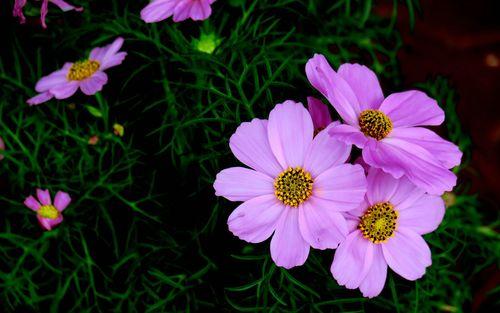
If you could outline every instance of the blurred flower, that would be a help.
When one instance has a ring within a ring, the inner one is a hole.
[[[311,246],[318,249],[336,248],[347,233],[347,224],[341,212],[355,209],[362,203],[366,189],[366,179],[362,166],[346,164],[352,146],[332,140],[327,131],[323,131],[313,138],[314,126],[310,115],[300,102],[287,101],[278,105],[270,112],[269,120],[254,119],[250,122],[242,123],[230,139],[229,145],[236,158],[251,168],[235,167],[222,170],[217,176],[213,186],[217,196],[222,196],[231,201],[244,201],[228,218],[229,230],[241,239],[253,243],[261,242],[272,236],[271,245],[271,257],[278,266],[289,268],[303,264],[306,260]]]
[[[83,11],[83,7],[76,7],[62,0],[42,0],[41,9],[40,8],[41,16],[41,23],[43,28],[48,28],[45,22],[46,16],[48,12],[48,3],[50,2],[54,4],[64,11],[64,12],[72,10],[79,11]],[[15,0],[13,12],[13,17],[18,17],[21,23],[25,23],[25,17],[23,13],[23,9],[27,2],[27,0]]]
[[[72,63],[65,63],[62,69],[40,79],[35,88],[39,94],[26,102],[30,105],[37,105],[47,101],[54,97],[57,99],[65,99],[73,95],[79,88],[85,95],[92,95],[100,91],[107,82],[108,78],[104,70],[121,64],[128,53],[119,51],[123,44],[123,38],[119,37],[111,44],[104,47],[96,48],[92,50],[88,59]]]
[[[199,39],[194,39],[193,41],[193,45],[196,50],[209,54],[212,54],[214,51],[220,44],[222,40],[218,38],[216,34],[212,32],[208,34],[204,33],[201,34]]]
[[[1,151],[5,150],[5,144],[1,136],[0,139],[0,149]],[[4,159],[4,156],[1,152],[0,155],[0,160]]]
[[[37,213],[37,217],[40,224],[43,228],[47,230],[51,230],[55,226],[61,223],[63,220],[62,212],[64,211],[71,201],[70,195],[62,191],[58,191],[56,195],[54,200],[54,204],[52,204],[51,198],[50,194],[48,190],[36,189],[37,196],[37,200],[34,196],[29,196],[24,202],[25,206],[26,206]]]
[[[307,97],[308,106],[308,110],[311,116],[315,132],[315,135],[324,129],[333,122],[329,111],[327,106],[320,100],[316,98],[312,97]]]
[[[113,126],[113,131],[116,136],[123,137],[124,135],[124,128],[121,124],[115,123]]]
[[[445,192],[442,196],[443,200],[444,200],[446,208],[453,206],[456,202],[456,195],[452,192]]]
[[[427,194],[413,184],[405,177],[397,179],[379,169],[370,168],[367,179],[368,185],[364,204],[356,210],[350,211],[346,214],[349,231],[345,241],[341,242],[335,253],[331,269],[332,274],[339,284],[351,289],[359,288],[365,297],[374,297],[380,294],[385,284],[388,266],[395,272],[407,280],[415,280],[421,278],[425,273],[427,267],[431,265],[431,251],[422,236],[435,230],[442,221],[445,211],[444,202],[441,197]]]
[[[88,144],[91,145],[96,145],[99,141],[99,136],[95,135],[91,137],[90,137],[88,141]]]
[[[212,14],[211,5],[216,0],[154,0],[141,11],[141,18],[147,23],[152,23],[161,21],[173,16],[173,22],[180,22],[190,18],[195,21],[207,19]]]
[[[392,94],[385,99],[376,75],[367,67],[357,64],[342,64],[337,73],[332,69],[323,55],[315,55],[306,65],[307,76],[311,84],[326,97],[341,116],[345,124],[331,127],[329,131],[334,138],[363,149],[362,155],[365,162],[371,166],[382,169],[396,178],[404,176],[428,193],[440,195],[456,186],[456,175],[448,169],[460,164],[462,154],[456,145],[443,139],[432,131],[418,126],[439,125],[444,121],[444,113],[435,100],[428,97],[425,93],[415,90]]]

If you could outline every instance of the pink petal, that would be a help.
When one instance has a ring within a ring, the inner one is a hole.
[[[100,68],[101,70],[105,70],[107,69],[121,64],[125,58],[126,58],[127,54],[126,52],[120,52],[106,58],[105,62],[103,64],[102,63]]]
[[[27,103],[31,106],[38,105],[42,103],[46,102],[52,99],[54,96],[52,93],[48,92],[43,92],[27,100]]]
[[[66,84],[55,87],[50,89],[50,93],[53,94],[56,99],[64,99],[68,98],[74,94],[78,89],[79,85],[79,81],[70,81],[72,82],[67,82]]]
[[[102,90],[103,86],[107,83],[108,79],[107,75],[103,72],[99,71],[95,73],[90,77],[80,82],[80,88],[83,93],[87,95],[93,95]]]
[[[314,137],[312,143],[306,153],[303,166],[306,170],[310,172],[313,178],[317,176],[329,168],[336,165],[343,164],[349,157],[352,146],[336,140],[330,137],[327,128]]]
[[[265,195],[274,195],[274,179],[265,174],[253,170],[240,167],[232,167],[234,168],[229,168],[222,171],[217,174],[214,184],[214,188],[217,196],[222,196],[231,201],[246,201],[258,196]]]
[[[44,229],[49,231],[53,229],[53,227],[54,227],[59,224],[63,221],[63,217],[64,216],[60,215],[55,219],[51,219],[42,217],[38,215],[37,214],[37,218],[40,224]]]
[[[190,12],[191,19],[196,21],[203,20],[207,19],[211,14],[212,12],[209,1],[204,0],[201,0],[197,1],[192,1],[191,14]]]
[[[370,168],[370,166],[363,160],[362,156],[357,157],[353,164],[358,164],[363,167],[364,170],[366,174],[367,174]]]
[[[173,15],[175,6],[179,3],[179,0],[154,0],[148,5],[142,9],[141,14],[141,19],[148,23],[158,22],[166,19]]]
[[[305,156],[313,138],[314,129],[311,117],[301,103],[297,103],[289,100],[277,105],[270,113],[268,127],[268,137],[271,148],[276,158],[283,168],[301,166],[303,166]]]
[[[366,179],[363,168],[359,165],[343,164],[331,168],[324,172],[315,179],[313,185],[313,196],[321,200],[327,201],[332,209],[336,211],[347,211],[355,209],[363,202],[367,186]]]
[[[5,144],[2,138],[0,136],[0,151],[4,151],[6,147],[5,148]],[[0,160],[4,159],[4,155],[0,152]]]
[[[49,0],[56,5],[62,10],[65,12],[72,10],[78,11],[82,11],[84,9],[81,7],[76,7],[62,0]]]
[[[308,106],[308,110],[311,116],[313,122],[314,128],[317,131],[326,128],[331,122],[332,124],[332,119],[327,105],[320,100],[316,98],[312,97],[307,97]]]
[[[37,83],[35,87],[35,90],[40,93],[47,91],[55,87],[66,84],[68,81],[67,77],[69,68],[71,67],[72,63],[66,63],[62,69],[54,72],[46,76],[41,78]]]
[[[231,136],[229,144],[232,152],[239,161],[259,172],[264,173],[272,177],[276,177],[283,169],[276,159],[272,151],[268,140],[267,131],[267,120],[254,119],[250,122],[244,122],[238,127],[235,133]]]
[[[23,9],[26,4],[27,0],[15,0],[13,11],[13,15],[14,17],[18,17],[21,24],[25,23],[25,17],[23,13]]]
[[[447,168],[451,168],[460,164],[462,153],[456,145],[442,138],[430,130],[419,127],[410,127],[408,128],[396,128],[391,132],[390,137],[397,138],[417,145],[422,147],[428,151],[440,162]]]
[[[287,269],[304,264],[308,256],[310,247],[308,243],[303,238],[300,232],[298,219],[299,209],[287,207],[284,210],[278,223],[273,237],[271,241],[271,256],[276,265],[283,267]]]
[[[123,46],[124,40],[122,37],[117,37],[112,43],[100,48],[95,48],[92,50],[89,58],[92,60],[97,60],[100,64],[99,70],[103,71],[111,67],[121,64],[127,54],[124,52],[118,52],[121,48]]]
[[[191,9],[193,5],[193,1],[191,0],[180,0],[174,9],[173,17],[173,21],[176,22],[180,22],[185,20],[191,17]]]
[[[68,193],[60,191],[59,190],[56,194],[54,201],[54,205],[56,209],[60,212],[63,212],[70,203],[71,202],[71,198]]]
[[[375,245],[374,249],[373,260],[371,267],[368,272],[366,276],[361,283],[359,288],[365,297],[372,298],[379,295],[383,289],[386,280],[387,272],[387,264],[384,258],[381,245]]]
[[[356,230],[347,236],[346,240],[340,244],[335,253],[334,259],[331,268],[331,273],[339,285],[352,289],[358,288],[370,269],[373,262],[374,250],[374,245],[368,240],[364,238],[359,230]]]
[[[273,195],[266,195],[264,196],[256,197],[243,203],[234,210],[228,219],[228,226],[230,231],[236,236],[243,240],[253,243],[261,242],[269,238],[275,229],[279,219],[285,209],[282,203]]]
[[[36,191],[38,200],[40,201],[42,205],[50,205],[52,204],[50,194],[48,190],[37,189]]]
[[[347,234],[347,225],[345,219],[341,213],[336,212],[328,206],[324,206],[321,202],[315,200],[313,196],[299,208],[299,227],[303,238],[314,248],[323,250],[328,248],[335,249],[340,242],[344,240]]]
[[[421,236],[411,230],[402,228],[396,230],[396,234],[385,243],[382,246],[384,257],[389,267],[401,276],[408,280],[415,280],[421,278],[425,273],[426,267],[430,266],[432,262],[430,249]]]
[[[319,91],[323,94],[333,106],[345,122],[351,125],[357,125],[358,117],[361,111],[358,101],[354,92],[346,81],[332,69],[325,57],[322,55],[316,54],[306,63],[306,72],[309,82]]]
[[[43,28],[47,28],[46,22],[46,16],[48,12],[48,4],[49,0],[42,0],[42,2],[40,12],[41,12],[40,15],[41,24]]]
[[[406,177],[402,177],[398,180],[398,184],[397,188],[392,196],[389,200],[397,209],[398,211],[403,210],[409,207],[414,204],[417,200],[421,198],[425,191],[419,188],[414,184]]]
[[[447,191],[451,191],[456,183],[456,175],[444,167],[426,150],[421,147],[409,142],[394,138],[386,138],[381,141],[375,142],[370,141],[368,146],[363,149],[363,159],[371,166],[379,168],[399,179],[404,174],[412,183],[431,194],[440,195]]]
[[[366,66],[358,64],[342,64],[338,70],[338,75],[342,77],[350,86],[357,98],[361,111],[368,109],[378,109],[384,100],[384,96],[377,77],[375,73]]]
[[[358,228],[360,220],[357,216],[352,215],[351,212],[343,212],[340,214],[343,214],[344,218],[345,218],[348,231],[348,234],[352,233],[354,231]]]
[[[443,199],[439,196],[434,196],[425,194],[410,206],[402,210],[398,210],[399,214],[398,221],[398,227],[403,228],[408,228],[420,235],[426,234],[436,230],[439,225],[442,221],[445,213],[445,207]]]
[[[440,125],[444,120],[444,111],[440,108],[435,100],[429,97],[424,92],[413,90],[404,92],[392,94],[384,100],[380,108],[392,121],[394,128],[402,127],[428,125]]]
[[[24,205],[34,211],[38,211],[41,205],[33,196],[30,196],[26,198],[24,202]]]
[[[329,128],[328,132],[333,139],[343,142],[350,145],[353,144],[357,146],[358,148],[363,149],[370,139],[361,132],[359,128],[350,125],[344,124],[336,125]]]
[[[398,186],[398,180],[386,173],[379,169],[375,168],[370,168],[368,173],[367,180],[368,185],[367,192],[367,198],[370,205],[388,201],[392,198]]]

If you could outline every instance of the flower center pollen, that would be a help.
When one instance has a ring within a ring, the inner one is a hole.
[[[364,237],[376,244],[386,242],[389,238],[393,236],[396,229],[396,225],[398,214],[391,203],[387,202],[383,202],[374,205],[368,208],[362,217],[358,227],[362,232]]]
[[[100,64],[98,61],[92,60],[85,60],[83,61],[78,61],[73,64],[69,70],[68,74],[67,75],[68,80],[75,81],[79,81],[84,80],[90,77],[100,68]]]
[[[392,131],[393,127],[392,122],[388,116],[381,111],[368,109],[361,112],[359,119],[359,125],[362,132],[367,136],[380,140],[384,138]]]
[[[52,219],[56,219],[59,215],[59,211],[52,205],[41,205],[37,213],[42,217]]]
[[[297,207],[311,196],[313,185],[313,180],[310,174],[300,167],[291,168],[290,167],[277,176],[274,182],[275,194],[278,199],[286,205],[293,207]]]

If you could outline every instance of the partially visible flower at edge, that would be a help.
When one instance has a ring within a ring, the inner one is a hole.
[[[26,198],[24,202],[25,206],[29,208],[37,213],[37,218],[41,226],[46,230],[50,230],[54,227],[59,224],[63,221],[63,217],[62,213],[70,203],[71,199],[68,193],[60,191],[57,192],[54,199],[54,203],[52,204],[51,196],[48,190],[37,189],[36,192],[37,198],[30,196]]]
[[[89,58],[85,60],[72,63],[65,63],[62,69],[54,72],[40,79],[36,85],[35,90],[40,93],[26,102],[30,105],[37,105],[46,102],[54,97],[57,99],[65,99],[73,95],[79,88],[85,95],[92,95],[102,90],[103,86],[107,83],[108,77],[104,71],[109,68],[116,66],[122,63],[128,53],[119,51],[123,44],[124,39],[120,37],[107,46],[94,48],[91,52]]]
[[[147,23],[159,22],[173,16],[173,22],[180,22],[190,18],[195,21],[204,20],[210,16],[212,12],[211,5],[216,0],[154,0],[141,10],[141,18]]]
[[[83,11],[83,7],[76,7],[62,0],[42,0],[41,10],[41,15],[40,19],[43,28],[47,28],[46,22],[45,22],[48,11],[48,1],[56,5],[65,12],[72,10],[79,11]],[[27,0],[15,0],[13,12],[13,17],[18,17],[21,24],[24,23],[26,19],[23,13],[23,9],[27,2]]]
[[[0,160],[4,159],[4,155],[1,152],[1,151],[5,150],[5,144],[2,138],[3,137],[0,137]]]

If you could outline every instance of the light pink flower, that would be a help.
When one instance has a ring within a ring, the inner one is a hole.
[[[238,160],[251,168],[234,167],[223,170],[218,174],[214,183],[216,194],[232,201],[244,201],[229,217],[228,222],[229,230],[240,239],[253,243],[259,243],[272,236],[271,245],[271,257],[278,266],[289,268],[303,264],[307,259],[310,247],[319,249],[336,248],[347,232],[346,220],[341,213],[357,208],[363,200],[366,189],[366,179],[362,166],[345,164],[352,146],[333,140],[325,130],[313,138],[314,126],[310,115],[300,102],[287,101],[278,105],[270,112],[269,120],[254,119],[250,122],[242,123],[230,139],[230,148]]]
[[[431,251],[422,236],[435,230],[442,221],[445,211],[444,201],[441,197],[427,194],[413,184],[405,177],[397,179],[379,169],[370,168],[367,179],[368,185],[364,204],[357,209],[346,214],[350,233],[337,249],[331,268],[331,272],[339,284],[351,289],[359,288],[365,297],[374,297],[380,294],[385,284],[388,266],[399,275],[408,280],[416,280],[424,275],[427,267],[431,265]]]
[[[25,206],[36,212],[37,212],[37,217],[40,224],[43,228],[50,231],[53,227],[59,224],[63,221],[63,217],[62,212],[64,211],[71,201],[70,195],[62,191],[58,191],[55,197],[53,205],[52,203],[50,194],[48,190],[36,189],[37,196],[37,200],[34,196],[28,196],[24,202]]]
[[[85,95],[92,95],[102,90],[103,86],[107,83],[108,77],[104,71],[109,68],[116,66],[122,63],[127,54],[126,52],[119,52],[124,42],[123,38],[119,37],[113,43],[103,47],[94,48],[91,52],[89,58],[83,61],[79,61],[74,63],[65,63],[62,69],[40,79],[34,89],[40,93],[26,102],[30,105],[37,105],[47,101],[54,97],[57,99],[65,99],[73,95],[79,88]]]
[[[173,15],[173,22],[180,22],[190,18],[195,21],[208,19],[207,18],[212,14],[211,5],[216,0],[154,0],[141,11],[141,17],[145,22],[150,23],[158,22],[166,19]]]
[[[56,5],[65,12],[70,10],[81,11],[84,9],[80,7],[76,7],[62,0],[42,0],[41,9],[40,8],[41,14],[41,23],[43,28],[47,27],[45,22],[46,16],[48,12],[48,3],[50,2]],[[15,0],[13,12],[13,17],[19,17],[20,23],[24,23],[26,19],[23,13],[23,9],[27,2],[27,0]]]
[[[379,168],[397,178],[404,176],[428,193],[441,195],[444,191],[450,191],[456,185],[456,175],[448,169],[460,164],[462,154],[456,145],[443,139],[433,132],[420,126],[441,124],[444,120],[444,112],[435,101],[422,92],[414,90],[392,94],[385,98],[376,75],[367,67],[357,64],[342,64],[336,72],[332,69],[323,55],[316,55],[306,64],[306,73],[311,84],[324,95],[337,111],[345,124],[330,128],[330,134],[336,139],[363,149],[362,154],[364,161],[371,166]]]

